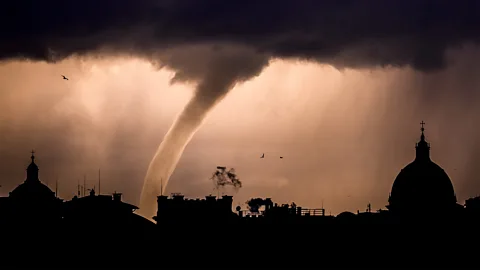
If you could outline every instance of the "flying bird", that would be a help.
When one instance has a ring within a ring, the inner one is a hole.
[[[280,156],[280,159],[283,159],[283,156]]]
[[[265,156],[263,152],[262,155],[260,158],[264,158]]]
[[[62,75],[60,76],[62,76],[64,80],[69,80],[66,76]]]

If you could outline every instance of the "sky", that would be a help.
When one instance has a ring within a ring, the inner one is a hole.
[[[400,169],[413,160],[415,143],[419,140],[421,120],[426,122],[426,136],[432,147],[432,159],[446,170],[452,180],[459,203],[480,193],[480,185],[477,180],[480,151],[476,118],[478,114],[478,68],[479,4],[475,1],[369,1],[360,5],[360,1],[278,1],[274,4],[249,1],[214,1],[202,2],[189,0],[161,1],[104,1],[100,4],[89,1],[70,1],[61,5],[54,1],[40,4],[33,1],[6,2],[0,13],[0,194],[5,194],[24,180],[31,149],[36,149],[41,180],[53,189],[58,178],[60,196],[68,200],[76,193],[78,181],[82,182],[85,174],[89,187],[98,186],[98,169],[101,168],[102,192],[124,192],[124,200],[138,205],[148,166],[164,136],[192,97],[224,97],[210,109],[207,118],[187,146],[170,180],[166,192],[180,192],[189,197],[200,197],[214,192],[210,177],[218,165],[235,168],[244,186],[235,195],[235,204],[241,204],[251,197],[269,197],[280,203],[294,203],[306,207],[323,207],[333,212],[364,210],[369,202],[375,210],[386,205],[391,186]],[[217,89],[197,87],[205,85],[226,85]],[[62,74],[70,78],[62,81]]]

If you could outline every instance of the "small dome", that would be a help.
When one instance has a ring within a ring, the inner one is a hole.
[[[10,197],[14,198],[29,199],[55,199],[55,192],[39,181],[25,181],[25,182],[16,187],[13,191],[10,192]]]
[[[336,216],[337,219],[349,219],[356,218],[356,215],[354,213],[347,211],[345,211],[341,213]]]
[[[38,177],[38,171],[39,171],[38,167],[35,163],[34,151],[32,151],[31,162],[27,168],[27,179],[21,184],[12,191],[10,193],[10,197],[14,198],[27,199],[53,199],[56,197],[54,192],[40,181]]]

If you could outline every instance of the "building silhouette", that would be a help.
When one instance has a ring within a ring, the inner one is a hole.
[[[139,207],[126,203],[122,201],[122,194],[116,192],[109,195],[96,195],[94,189],[91,189],[88,196],[80,197],[74,196],[71,200],[64,203],[63,219],[66,226],[72,228],[80,228],[83,230],[109,230],[113,228],[119,229],[120,228],[145,231],[154,229],[154,223],[134,213]]]
[[[56,228],[73,232],[77,231],[95,233],[115,232],[121,229],[148,233],[155,229],[154,223],[134,213],[139,207],[123,202],[121,193],[117,193],[105,195],[96,195],[94,189],[90,190],[90,195],[81,197],[74,196],[69,202],[59,198],[57,194],[39,180],[39,169],[35,161],[34,151],[32,150],[31,161],[26,170],[26,180],[10,192],[8,197],[0,197],[0,226],[14,229],[38,227],[47,228],[52,230]]]
[[[416,153],[415,160],[402,169],[394,181],[388,201],[389,203],[387,207],[393,214],[402,215],[419,216],[434,215],[443,215],[458,209],[457,200],[451,180],[445,171],[430,159],[430,144],[426,141],[424,131],[424,122],[422,121],[420,141],[415,145]]]
[[[14,266],[20,263],[37,265],[42,259],[33,260],[32,255],[48,256],[50,252],[74,265],[92,266],[90,258],[79,258],[87,251],[95,256],[93,260],[102,261],[93,266],[118,267],[130,266],[134,268],[153,265],[196,266],[205,265],[212,266],[212,262],[229,257],[229,266],[285,266],[287,261],[296,266],[303,265],[308,266],[325,258],[354,256],[362,253],[362,258],[355,260],[330,260],[337,266],[368,266],[388,258],[388,264],[383,266],[412,266],[412,262],[424,259],[431,267],[435,258],[423,257],[426,249],[441,258],[464,258],[472,258],[464,254],[474,249],[463,249],[457,257],[454,249],[468,242],[475,242],[480,220],[480,197],[469,198],[464,205],[458,204],[452,183],[447,173],[430,159],[430,146],[426,139],[422,121],[420,140],[416,145],[415,159],[403,169],[394,179],[386,210],[372,211],[372,205],[368,202],[365,211],[350,212],[346,211],[335,216],[326,214],[324,208],[308,209],[294,203],[280,204],[273,202],[271,198],[252,198],[247,203],[249,209],[232,208],[233,196],[218,197],[210,195],[202,199],[187,199],[182,194],[162,195],[157,197],[157,213],[154,219],[156,224],[134,213],[138,208],[134,205],[123,202],[121,193],[97,194],[93,188],[88,196],[76,196],[65,202],[40,181],[38,168],[33,150],[25,181],[0,200],[0,230],[6,238],[12,238],[7,245],[14,255],[16,249],[11,248],[16,242],[29,260],[16,260]],[[240,253],[235,245],[245,247],[246,259],[238,258]],[[376,253],[366,254],[367,249],[373,246]],[[435,223],[425,226],[419,221],[431,221]],[[179,255],[185,255],[186,259],[176,260]],[[49,244],[56,246],[52,249],[44,248]],[[407,226],[401,222],[414,220]],[[253,263],[257,259],[266,264]],[[441,230],[441,238],[435,230]],[[402,246],[408,245],[408,250]]]
[[[452,183],[447,173],[430,158],[430,145],[426,140],[424,124],[422,120],[420,140],[416,145],[415,159],[400,171],[393,183],[388,201],[387,210],[372,211],[370,203],[364,212],[343,212],[335,217],[325,214],[325,208],[305,209],[295,203],[278,205],[270,199],[253,198],[248,201],[248,211],[238,207],[234,212],[232,208],[233,196],[218,197],[210,195],[202,199],[186,199],[182,194],[174,194],[170,197],[162,194],[157,197],[157,214],[153,218],[159,227],[175,224],[195,223],[238,222],[242,224],[250,224],[292,222],[331,223],[333,219],[341,223],[381,223],[402,220],[435,220],[435,216],[443,219],[458,220],[459,215],[468,216],[470,220],[477,220],[471,217],[480,214],[480,201],[478,197],[467,200],[464,205],[458,204]],[[97,194],[93,188],[88,196],[75,196],[70,200],[65,202],[39,180],[39,169],[35,161],[34,153],[32,150],[31,161],[27,168],[25,181],[9,193],[8,197],[0,198],[0,222],[13,224],[18,223],[27,224],[58,223],[62,226],[90,228],[104,228],[124,226],[144,231],[151,230],[154,223],[136,214],[137,207],[121,201],[121,192],[107,195]],[[265,209],[260,211],[260,206]]]
[[[199,220],[206,222],[214,222],[220,220],[228,220],[237,216],[232,211],[232,207],[233,197],[225,195],[220,198],[211,195],[207,196],[203,199],[185,199],[183,194],[172,194],[172,196],[161,195],[157,197],[157,202],[158,206],[157,210],[157,214],[154,218],[158,225],[164,225],[170,223],[181,224],[185,222],[195,222]]]
[[[43,224],[48,224],[61,221],[62,214],[63,200],[57,197],[54,191],[40,181],[39,176],[39,169],[35,161],[34,151],[32,150],[31,161],[26,170],[26,180],[9,193],[9,196],[0,199],[0,206],[3,222],[7,221],[20,224],[29,224],[34,223],[38,225]]]

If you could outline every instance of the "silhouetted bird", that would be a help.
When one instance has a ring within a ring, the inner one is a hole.
[[[265,156],[263,152],[262,155],[260,158],[264,158]]]
[[[62,76],[64,80],[69,80],[66,76],[62,75],[60,76]]]
[[[281,157],[280,155],[280,159],[283,159],[282,155]]]

